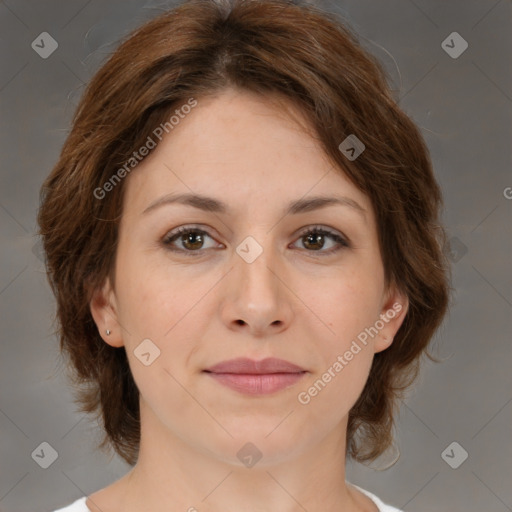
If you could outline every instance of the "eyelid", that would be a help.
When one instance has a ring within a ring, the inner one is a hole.
[[[207,236],[216,241],[216,239],[208,230],[212,228],[205,229],[199,225],[192,224],[188,225],[183,225],[173,229],[165,234],[161,241],[165,248],[174,252],[185,253],[189,255],[199,254],[203,253],[208,249],[200,249],[196,251],[188,251],[178,248],[171,248],[171,239],[175,238],[182,234],[189,232],[198,232]],[[217,242],[223,246],[225,245],[219,242]]]
[[[326,256],[337,252],[343,249],[351,248],[352,244],[349,238],[341,232],[329,227],[321,225],[309,225],[296,232],[293,244],[308,234],[313,233],[318,233],[330,237],[338,245],[328,250],[310,251],[304,249],[302,250],[313,255],[316,253],[321,256]],[[205,235],[216,241],[216,239],[209,231],[209,227],[205,229],[200,225],[191,224],[180,226],[170,231],[162,238],[162,242],[165,248],[171,251],[192,256],[198,256],[213,248],[193,250],[186,250],[179,248],[171,248],[171,240],[177,237],[181,234],[189,232],[197,232]],[[220,245],[225,247],[223,243],[218,242]]]
[[[306,227],[299,230],[297,237],[301,237],[311,232],[318,232],[325,233],[333,237],[337,237],[345,243],[347,247],[352,245],[349,239],[344,233],[327,226],[321,225],[311,225]]]

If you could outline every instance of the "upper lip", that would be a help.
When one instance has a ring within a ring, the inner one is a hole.
[[[287,373],[296,373],[305,372],[306,370],[292,363],[285,360],[274,358],[268,358],[258,361],[247,358],[237,358],[221,362],[203,371],[215,373],[251,374],[264,374]]]

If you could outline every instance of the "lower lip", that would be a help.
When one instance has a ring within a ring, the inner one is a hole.
[[[260,374],[241,374],[219,373],[205,372],[220,383],[235,390],[245,394],[256,395],[262,395],[276,392],[291,386],[299,381],[304,376],[306,372],[294,373]]]

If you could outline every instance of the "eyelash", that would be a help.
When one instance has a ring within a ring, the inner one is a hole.
[[[307,252],[314,253],[318,253],[322,256],[325,256],[333,254],[344,248],[350,248],[351,246],[347,239],[328,229],[320,226],[312,226],[314,227],[309,227],[300,233],[297,240],[301,239],[311,234],[324,235],[329,237],[336,242],[338,245],[326,251],[320,250],[316,251],[304,249]],[[190,226],[182,226],[165,236],[162,242],[167,249],[174,252],[179,252],[188,256],[195,257],[200,256],[204,249],[200,249],[194,251],[172,247],[171,244],[182,235],[188,233],[198,233],[202,235],[206,235],[213,239],[213,237],[206,231]]]

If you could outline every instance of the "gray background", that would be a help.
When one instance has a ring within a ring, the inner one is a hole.
[[[512,105],[511,34],[511,0],[384,0],[341,0],[320,2],[320,6],[341,13],[360,35],[365,46],[383,62],[399,95],[402,108],[418,123],[431,150],[434,165],[445,196],[444,220],[451,238],[454,295],[452,309],[435,340],[435,353],[445,360],[442,364],[425,363],[418,385],[401,405],[397,431],[401,459],[386,472],[348,463],[347,478],[406,511],[475,511],[498,512],[512,510],[511,467],[511,318],[512,296],[511,275],[512,233],[511,116]],[[93,451],[98,437],[96,423],[76,413],[52,329],[55,302],[46,281],[35,229],[40,184],[56,161],[83,86],[123,35],[159,13],[165,2],[136,0],[99,1],[9,0],[0,3],[0,59],[1,144],[0,233],[2,251],[0,277],[1,358],[0,363],[0,511],[49,511],[105,486],[129,470],[121,460]],[[43,31],[49,32],[60,46],[48,59],[42,59],[30,46]],[[48,442],[60,455],[48,469],[42,469],[30,455],[43,442]],[[470,44],[458,58],[451,58],[441,44],[455,30]],[[460,463],[463,449],[470,455],[456,470],[445,462]],[[442,458],[442,453],[455,440],[459,445]]]

